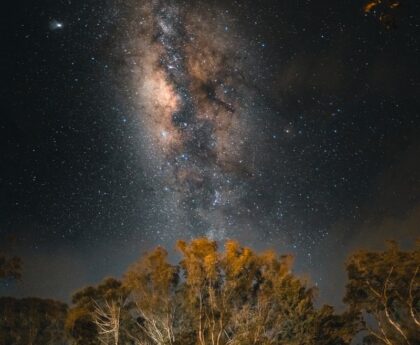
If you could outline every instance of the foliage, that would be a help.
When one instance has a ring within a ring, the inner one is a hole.
[[[64,331],[64,325],[67,309],[66,304],[57,301],[34,298],[30,298],[18,299],[5,297],[0,299],[0,345],[63,345],[67,343]]]
[[[20,279],[21,277],[21,259],[17,257],[8,257],[4,255],[0,255],[0,280],[3,279]]]
[[[258,253],[233,241],[227,241],[221,251],[216,242],[205,238],[199,238],[188,242],[180,241],[176,244],[181,259],[176,263],[170,261],[167,250],[160,247],[143,256],[128,269],[121,281],[110,277],[98,285],[84,288],[73,295],[72,306],[68,311],[66,305],[52,300],[0,298],[0,345],[16,344],[135,345],[348,345],[360,331],[364,344],[414,345],[419,337],[420,317],[420,250],[402,251],[393,241],[384,252],[357,251],[347,261],[348,281],[345,300],[350,310],[338,315],[331,306],[316,307],[314,303],[315,289],[292,273],[293,259],[290,255],[279,256],[272,251]]]
[[[16,256],[11,256],[6,253],[0,249],[0,282],[3,280],[20,280],[21,278],[22,264],[22,259]],[[15,240],[14,238],[10,236],[4,240],[0,243],[3,247],[3,243],[7,247],[11,246]]]
[[[249,248],[240,246],[237,242],[231,241],[226,242],[224,251],[220,252],[216,243],[205,238],[199,238],[189,242],[179,241],[177,247],[182,257],[178,265],[171,265],[167,260],[168,254],[163,248],[159,248],[143,257],[128,270],[123,280],[123,284],[130,293],[129,298],[133,303],[132,314],[139,320],[136,324],[137,330],[132,330],[131,337],[138,344],[184,344],[216,345],[287,344],[349,344],[357,326],[357,320],[351,314],[335,315],[331,307],[326,306],[318,310],[313,305],[314,289],[306,286],[304,282],[291,273],[293,259],[289,256],[278,257],[273,251],[257,254]]]
[[[123,306],[127,295],[125,288],[121,286],[121,282],[113,278],[108,278],[96,287],[89,286],[75,293],[72,299],[73,307],[69,310],[66,321],[65,326],[66,331],[72,339],[74,344],[93,345],[104,343],[111,343],[112,333],[102,332],[99,326],[107,317],[106,313],[118,310],[118,321],[124,317],[124,313],[119,312]]]
[[[416,340],[420,339],[420,253],[418,243],[416,249],[412,251],[402,251],[395,242],[389,242],[388,249],[382,252],[375,252],[359,251],[352,255],[347,264],[347,268],[349,280],[344,301],[349,304],[351,308],[364,316],[365,324],[364,328],[368,333],[364,340],[366,344],[416,344]]]

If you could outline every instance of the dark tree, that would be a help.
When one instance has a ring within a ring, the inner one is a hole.
[[[67,305],[61,302],[46,299],[30,298],[18,299],[5,297],[0,299],[0,345],[63,345],[68,343],[64,331],[64,326],[67,310]]]

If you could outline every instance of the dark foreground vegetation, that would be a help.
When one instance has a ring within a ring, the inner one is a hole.
[[[176,244],[182,259],[176,264],[170,264],[166,250],[159,247],[134,263],[120,280],[109,278],[97,286],[89,286],[75,293],[70,306],[57,301],[32,298],[20,299],[0,297],[0,345],[62,345],[66,344],[153,345],[340,345],[353,343],[397,345],[402,344],[414,345],[420,343],[420,252],[418,247],[412,251],[402,251],[394,242],[383,252],[356,251],[347,261],[348,280],[344,300],[348,310],[339,314],[330,306],[314,307],[315,289],[292,273],[292,256],[279,256],[271,251],[258,253],[233,241],[226,242],[223,251],[219,251],[216,243],[202,237],[188,243],[181,241]],[[18,259],[0,256],[0,279],[10,279],[19,277],[20,263]]]

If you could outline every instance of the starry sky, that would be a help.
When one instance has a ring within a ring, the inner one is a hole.
[[[2,249],[24,258],[23,282],[0,286],[0,294],[48,297],[68,300],[72,291],[110,275],[118,276],[141,254],[159,244],[172,248],[176,240],[205,236],[221,241],[231,238],[259,250],[269,248],[296,255],[296,271],[320,287],[320,299],[339,306],[345,282],[344,260],[354,248],[382,248],[386,239],[395,239],[407,246],[420,234],[420,73],[420,5],[415,1],[402,1],[393,7],[388,1],[368,9],[365,1],[325,1],[105,0],[43,0],[4,4],[1,16],[2,24],[0,150],[0,231]],[[13,237],[13,247],[4,239]]]

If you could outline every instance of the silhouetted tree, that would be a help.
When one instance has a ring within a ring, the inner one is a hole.
[[[11,237],[8,238],[4,239],[0,242],[0,281],[12,279],[13,280],[19,280],[21,277],[22,265],[22,259],[16,256],[11,256],[6,254],[2,248],[4,243],[7,248],[15,240]]]
[[[0,345],[63,345],[68,343],[64,331],[64,326],[67,310],[67,305],[61,302],[36,298],[31,298],[17,299],[9,297],[0,298]]]
[[[17,257],[8,257],[5,255],[0,255],[0,279],[20,279],[21,277],[21,259]]]

